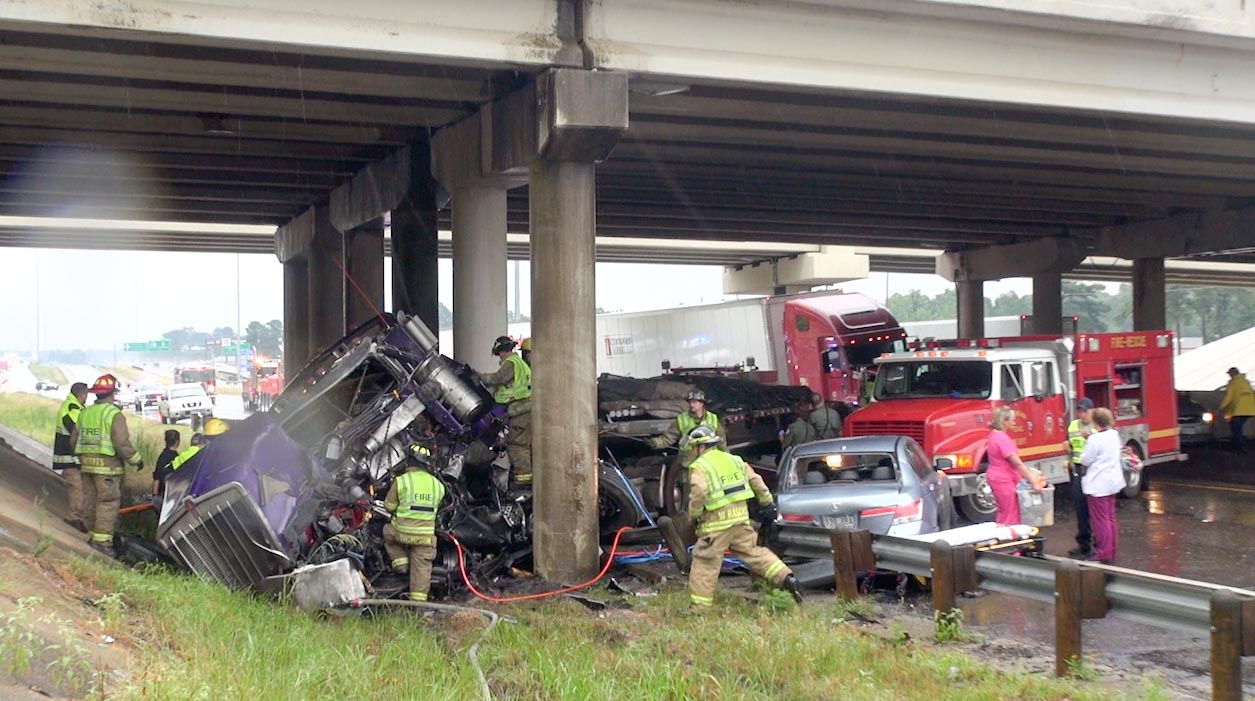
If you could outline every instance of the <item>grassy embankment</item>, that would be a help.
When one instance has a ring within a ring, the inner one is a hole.
[[[68,379],[60,367],[53,365],[47,365],[39,363],[31,363],[28,369],[37,379],[56,383],[57,384],[68,391]]]
[[[716,613],[683,617],[688,595],[673,584],[655,598],[626,600],[627,609],[593,613],[568,599],[497,609],[515,620],[501,623],[479,646],[478,657],[496,699],[530,699],[644,701],[691,699],[730,700],[882,698],[904,701],[993,700],[1086,701],[1168,698],[1162,686],[1153,680],[1120,690],[1102,684],[996,671],[953,645],[935,644],[919,633],[913,640],[894,625],[874,634],[863,631],[844,609],[827,605],[776,608],[722,595]],[[123,680],[106,670],[92,671],[82,687],[102,690],[109,699],[263,698],[272,701],[336,698],[375,699],[479,699],[480,692],[467,650],[481,638],[485,624],[480,616],[460,613],[435,622],[407,613],[372,618],[315,616],[265,599],[226,590],[193,577],[157,570],[138,572],[82,560],[63,572],[70,595],[81,587],[98,607],[83,610],[85,623],[133,646],[140,658]]]
[[[131,367],[119,366],[104,368],[102,372],[107,372],[114,375],[128,385],[138,385],[143,381],[146,375],[143,371],[137,370]]]
[[[50,398],[24,393],[0,394],[0,423],[51,447],[53,443],[56,415],[60,402]],[[192,432],[187,425],[168,426],[127,413],[126,418],[132,441],[144,460],[145,468],[144,472],[127,471],[123,484],[124,503],[130,503],[151,492],[152,468],[164,444],[164,430],[175,427],[182,434],[184,447]]]

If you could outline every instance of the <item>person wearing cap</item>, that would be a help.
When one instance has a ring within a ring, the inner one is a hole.
[[[69,505],[69,516],[63,520],[67,523],[86,534],[87,530],[83,517],[82,498],[83,490],[80,466],[71,444],[71,435],[81,412],[86,405],[88,386],[81,382],[74,382],[70,389],[70,393],[60,405],[57,415],[54,438],[53,460],[52,469],[60,475],[67,485]]]
[[[820,395],[812,392],[811,399],[811,411],[808,418],[810,425],[815,429],[815,440],[821,440],[842,437],[842,421],[840,413],[825,403]]]
[[[1243,451],[1245,443],[1244,436],[1244,427],[1248,419],[1255,415],[1255,392],[1244,374],[1238,371],[1237,367],[1232,367],[1228,369],[1230,379],[1226,387],[1224,396],[1219,408],[1221,413],[1229,422],[1232,439],[1231,448],[1235,451]]]
[[[719,439],[718,448],[727,451],[726,432],[717,414],[706,409],[707,397],[703,391],[694,389],[688,392],[685,398],[688,402],[689,409],[681,413],[662,435],[649,439],[648,443],[652,448],[659,449],[667,448],[679,442],[679,463],[682,468],[687,468],[695,458],[686,438],[698,426],[708,426]]]
[[[71,435],[71,444],[79,460],[83,477],[83,505],[89,529],[89,543],[91,547],[110,556],[114,555],[114,534],[121,502],[121,482],[125,467],[129,465],[139,470],[144,469],[143,460],[131,442],[125,417],[115,402],[117,390],[117,379],[110,373],[97,378],[90,390],[96,397],[95,403],[83,409]]]
[[[779,432],[782,450],[816,440],[816,433],[814,428],[808,420],[808,413],[811,409],[811,404],[807,402],[799,402],[794,409],[795,420],[786,429]]]
[[[499,336],[494,343],[492,351],[499,358],[500,366],[497,372],[482,378],[484,382],[494,393],[494,402],[506,406],[509,430],[506,441],[506,449],[510,459],[513,486],[518,489],[530,489],[532,481],[530,416],[532,389],[532,368],[514,350],[516,343],[507,336]]]
[[[1069,551],[1068,556],[1075,558],[1089,557],[1093,550],[1093,534],[1087,499],[1081,485],[1081,479],[1086,472],[1081,460],[1088,437],[1096,431],[1093,421],[1094,402],[1085,396],[1077,400],[1075,407],[1077,417],[1068,425],[1066,448],[1070,454],[1070,482],[1069,489],[1077,518],[1076,547]]]
[[[689,577],[691,605],[699,612],[712,606],[725,551],[731,550],[753,573],[790,592],[799,604],[802,599],[798,585],[791,570],[770,550],[758,544],[758,535],[750,523],[749,502],[754,499],[763,513],[764,522],[774,520],[776,508],[773,497],[762,478],[742,459],[719,448],[720,439],[709,426],[702,425],[693,429],[684,439],[695,455],[689,469],[690,494],[687,512],[694,521],[698,538],[692,550],[692,561]]]
[[[407,451],[406,471],[395,479],[385,498],[384,505],[393,519],[383,527],[384,542],[394,573],[409,573],[409,599],[419,601],[427,601],[429,592],[433,560],[436,554],[436,519],[445,495],[445,485],[431,472],[433,456],[428,447],[415,443]]]

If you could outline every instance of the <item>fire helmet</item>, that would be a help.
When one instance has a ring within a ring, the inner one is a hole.
[[[530,337],[524,339],[521,343],[519,347],[521,351],[531,352],[532,348],[532,341]]]
[[[708,426],[703,425],[695,428],[687,435],[687,446],[692,447],[703,445],[716,445],[720,440],[714,429]]]
[[[419,443],[412,443],[408,450],[409,462],[424,466],[430,466],[433,461],[433,453],[429,448]]]
[[[105,374],[97,377],[89,391],[99,396],[109,394],[118,390],[118,380],[113,374]]]
[[[211,437],[221,435],[230,430],[230,424],[222,419],[216,418],[211,418],[204,424],[204,436]]]
[[[502,335],[498,337],[494,342],[492,352],[495,354],[505,351],[509,351],[516,347],[516,343],[510,337]]]
[[[685,397],[686,401],[699,401],[705,403],[707,402],[707,398],[705,394],[702,390],[691,390]]]

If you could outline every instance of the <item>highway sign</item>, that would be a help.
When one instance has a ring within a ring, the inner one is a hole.
[[[171,351],[171,342],[168,340],[151,340],[147,342],[147,351]]]
[[[232,355],[236,354],[236,346],[232,345],[225,345],[225,344],[221,346],[220,353],[225,356]]]
[[[126,342],[124,346],[123,350],[128,352],[139,351],[144,351],[148,350],[148,344],[145,342]]]

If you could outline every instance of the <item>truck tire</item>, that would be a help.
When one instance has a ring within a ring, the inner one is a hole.
[[[991,521],[996,517],[997,507],[992,490],[988,484],[985,472],[987,466],[983,466],[977,478],[977,487],[975,493],[958,497],[956,501],[959,509],[967,519],[974,523]]]
[[[1144,485],[1144,475],[1145,467],[1140,471],[1131,472],[1125,470],[1126,485],[1120,494],[1126,498],[1133,499],[1138,497]],[[1145,456],[1139,445],[1135,442],[1131,441],[1124,446],[1132,449],[1136,453],[1140,459],[1144,460]]]
[[[680,536],[687,546],[696,542],[696,534],[692,527],[692,521],[687,512],[688,496],[688,470],[681,467],[678,457],[668,462],[664,470],[661,486],[663,507],[663,513],[672,519]]]

